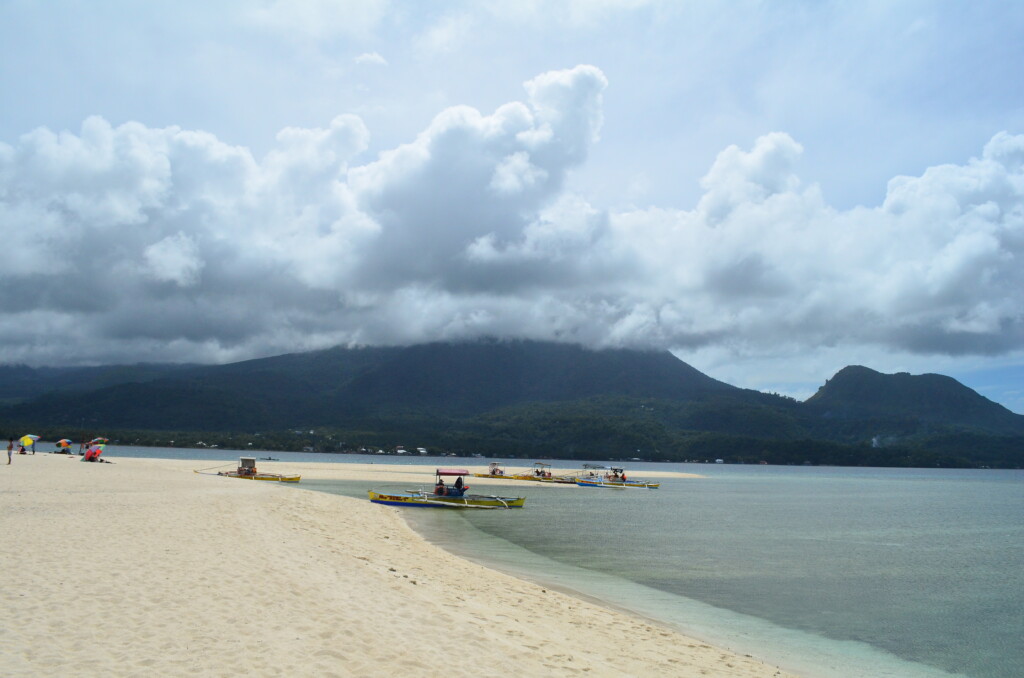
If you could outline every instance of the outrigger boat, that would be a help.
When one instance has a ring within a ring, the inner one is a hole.
[[[540,481],[551,480],[552,476],[550,469],[552,465],[542,462],[535,462],[533,469],[526,472],[519,473],[512,476],[514,480]]]
[[[554,476],[551,471],[552,465],[544,462],[535,462],[533,470],[512,475],[511,478],[515,480],[539,482],[573,484],[576,478],[569,476]]]
[[[584,465],[584,473],[576,477],[575,484],[584,487],[621,488],[639,488],[656,489],[660,487],[660,483],[640,480],[628,480],[624,469],[620,467],[607,468],[602,466],[592,465]],[[605,469],[606,473],[594,472]]]
[[[464,478],[470,474],[468,470],[439,468],[435,470],[437,481],[432,492],[421,489],[400,491],[396,493],[388,493],[372,490],[368,491],[370,502],[386,505],[409,507],[498,509],[522,508],[526,497],[503,497],[491,495],[468,494]],[[444,477],[458,477],[450,488],[444,483]]]
[[[261,472],[256,468],[256,459],[251,457],[240,457],[239,464],[235,471],[220,471],[216,473],[207,473],[203,470],[195,470],[196,473],[254,480],[296,483],[300,481],[301,475],[285,475],[273,473]]]
[[[486,478],[498,478],[503,479],[513,477],[511,476],[507,476],[503,464],[496,462],[492,462],[488,465],[488,469],[486,473],[477,473],[471,474],[475,477]]]

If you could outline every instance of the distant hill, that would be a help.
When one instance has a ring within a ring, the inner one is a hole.
[[[346,449],[347,440],[385,446],[410,441],[463,453],[591,458],[624,453],[655,459],[725,458],[733,461],[921,466],[1024,466],[1024,416],[1015,414],[942,375],[881,374],[865,367],[848,366],[831,378],[806,402],[731,386],[705,375],[666,351],[594,350],[560,343],[492,340],[385,348],[334,348],[213,366],[140,365],[87,368],[0,367],[9,392],[21,397],[0,406],[0,428],[65,431],[133,431],[133,440],[145,439],[139,431],[166,431],[221,432],[224,445],[253,444],[246,435],[326,429],[325,437],[278,438],[278,448]]]
[[[907,373],[883,374],[862,366],[850,366],[842,369],[806,401],[806,409],[810,415],[835,422],[862,422],[884,427],[887,421],[893,431],[905,429],[908,424],[915,428],[974,430],[994,434],[1015,435],[1024,433],[1024,418],[991,401],[947,376],[935,374],[911,375]]]

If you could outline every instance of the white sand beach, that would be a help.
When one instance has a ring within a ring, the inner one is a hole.
[[[367,676],[394,673],[418,676],[701,676],[778,678],[789,674],[756,659],[716,648],[645,620],[496,572],[454,556],[426,542],[404,524],[401,509],[275,483],[252,482],[192,473],[210,462],[116,458],[113,464],[81,464],[78,457],[41,454],[20,457],[0,471],[0,508],[4,535],[0,545],[0,676]],[[418,482],[435,467],[373,464],[261,464],[264,470],[302,473],[304,479],[338,478]]]

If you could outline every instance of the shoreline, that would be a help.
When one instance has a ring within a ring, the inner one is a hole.
[[[400,510],[338,495],[192,473],[206,461],[116,457],[113,464],[84,464],[77,458],[48,454],[16,458],[0,477],[0,506],[11,533],[0,547],[0,560],[8,585],[3,588],[1,673],[12,676],[77,674],[82,675],[320,675],[359,676],[399,668],[425,675],[655,675],[757,678],[793,675],[753,658],[717,648],[648,619],[549,588],[463,559],[427,541],[408,525]],[[302,473],[304,478],[409,482],[413,473],[422,481],[424,469],[406,465],[264,462],[265,470]],[[511,484],[497,479],[483,484]]]

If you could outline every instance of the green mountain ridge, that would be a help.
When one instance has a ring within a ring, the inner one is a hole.
[[[461,452],[586,458],[612,454],[679,459],[707,456],[778,463],[869,463],[877,465],[1020,465],[1024,459],[1024,416],[1014,414],[950,378],[939,375],[882,374],[861,366],[844,367],[805,402],[732,386],[705,375],[668,352],[619,349],[590,350],[576,345],[545,342],[484,340],[475,342],[426,344],[407,347],[335,348],[212,366],[115,366],[93,369],[62,381],[60,368],[38,369],[34,384],[32,367],[0,367],[0,379],[14,369],[29,398],[0,407],[0,424],[110,430],[246,433],[295,429],[326,429],[338,432],[332,440],[372,440],[375,446],[407,440]]]
[[[936,374],[911,375],[907,373],[883,374],[862,366],[849,366],[842,369],[805,402],[809,408],[823,417],[852,420],[876,419],[890,417],[912,417],[920,421],[941,424],[959,422],[994,433],[1021,433],[1021,422],[1024,418],[993,402],[947,376]]]

